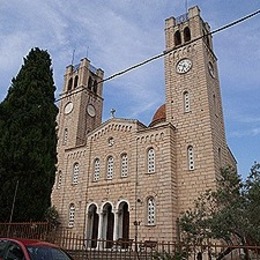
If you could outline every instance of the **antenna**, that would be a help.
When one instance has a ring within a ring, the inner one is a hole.
[[[74,60],[75,48],[73,51],[71,64],[72,66],[74,62]]]
[[[188,0],[185,0],[185,4],[186,14],[188,11]]]

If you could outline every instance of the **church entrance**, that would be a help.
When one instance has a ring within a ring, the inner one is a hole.
[[[96,248],[97,244],[98,233],[99,217],[97,213],[97,209],[96,205],[92,205],[89,207],[88,214],[88,222],[87,233],[88,231],[87,237],[89,240],[88,244],[87,246],[92,248]]]
[[[124,240],[128,240],[129,238],[129,217],[128,204],[125,202],[121,202],[123,203],[120,203],[118,211],[118,238],[122,238]]]
[[[104,205],[103,212],[103,229],[104,239],[107,240],[105,248],[111,248],[113,245],[113,239],[114,221],[114,215],[112,211],[112,206],[108,203]]]

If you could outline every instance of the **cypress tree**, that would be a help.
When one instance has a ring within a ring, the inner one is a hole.
[[[30,51],[23,64],[17,76],[13,79],[6,98],[0,105],[0,129],[1,133],[0,142],[0,178],[2,189],[0,200],[1,209],[0,214],[0,221],[5,222],[9,221],[14,198],[15,197],[14,209],[12,218],[13,222],[28,221],[40,221],[44,219],[44,212],[50,205],[50,200],[51,192],[55,177],[56,151],[56,117],[58,110],[54,103],[54,95],[55,89],[50,55],[46,51],[35,48]],[[14,196],[16,187],[17,189],[16,197]]]

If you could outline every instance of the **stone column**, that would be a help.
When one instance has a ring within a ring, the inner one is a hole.
[[[103,217],[104,213],[102,211],[99,215],[98,231],[98,236],[97,249],[102,249],[102,246],[103,244],[101,240],[103,239],[102,235],[103,223]]]
[[[113,239],[115,242],[118,238],[118,212],[117,210],[114,214],[114,226],[113,235]]]

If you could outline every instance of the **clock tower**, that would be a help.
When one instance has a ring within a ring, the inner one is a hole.
[[[165,27],[166,46],[165,55],[166,106],[166,121],[170,122],[177,130],[176,150],[177,158],[176,176],[178,181],[177,190],[180,211],[188,208],[192,200],[197,198],[199,193],[211,188],[215,188],[217,179],[220,175],[220,168],[229,165],[235,165],[235,161],[227,146],[225,136],[221,97],[217,67],[217,59],[213,50],[212,39],[209,25],[202,20],[199,8],[196,6],[189,9],[188,13],[176,18],[171,17],[166,20]]]
[[[64,146],[64,148],[70,148],[84,145],[86,141],[86,135],[101,124],[102,119],[103,101],[103,85],[102,81],[104,74],[101,69],[97,69],[91,65],[89,59],[83,58],[79,65],[71,65],[67,67],[64,77],[64,84],[63,91],[60,98],[60,108],[58,117],[59,133],[59,147]]]

